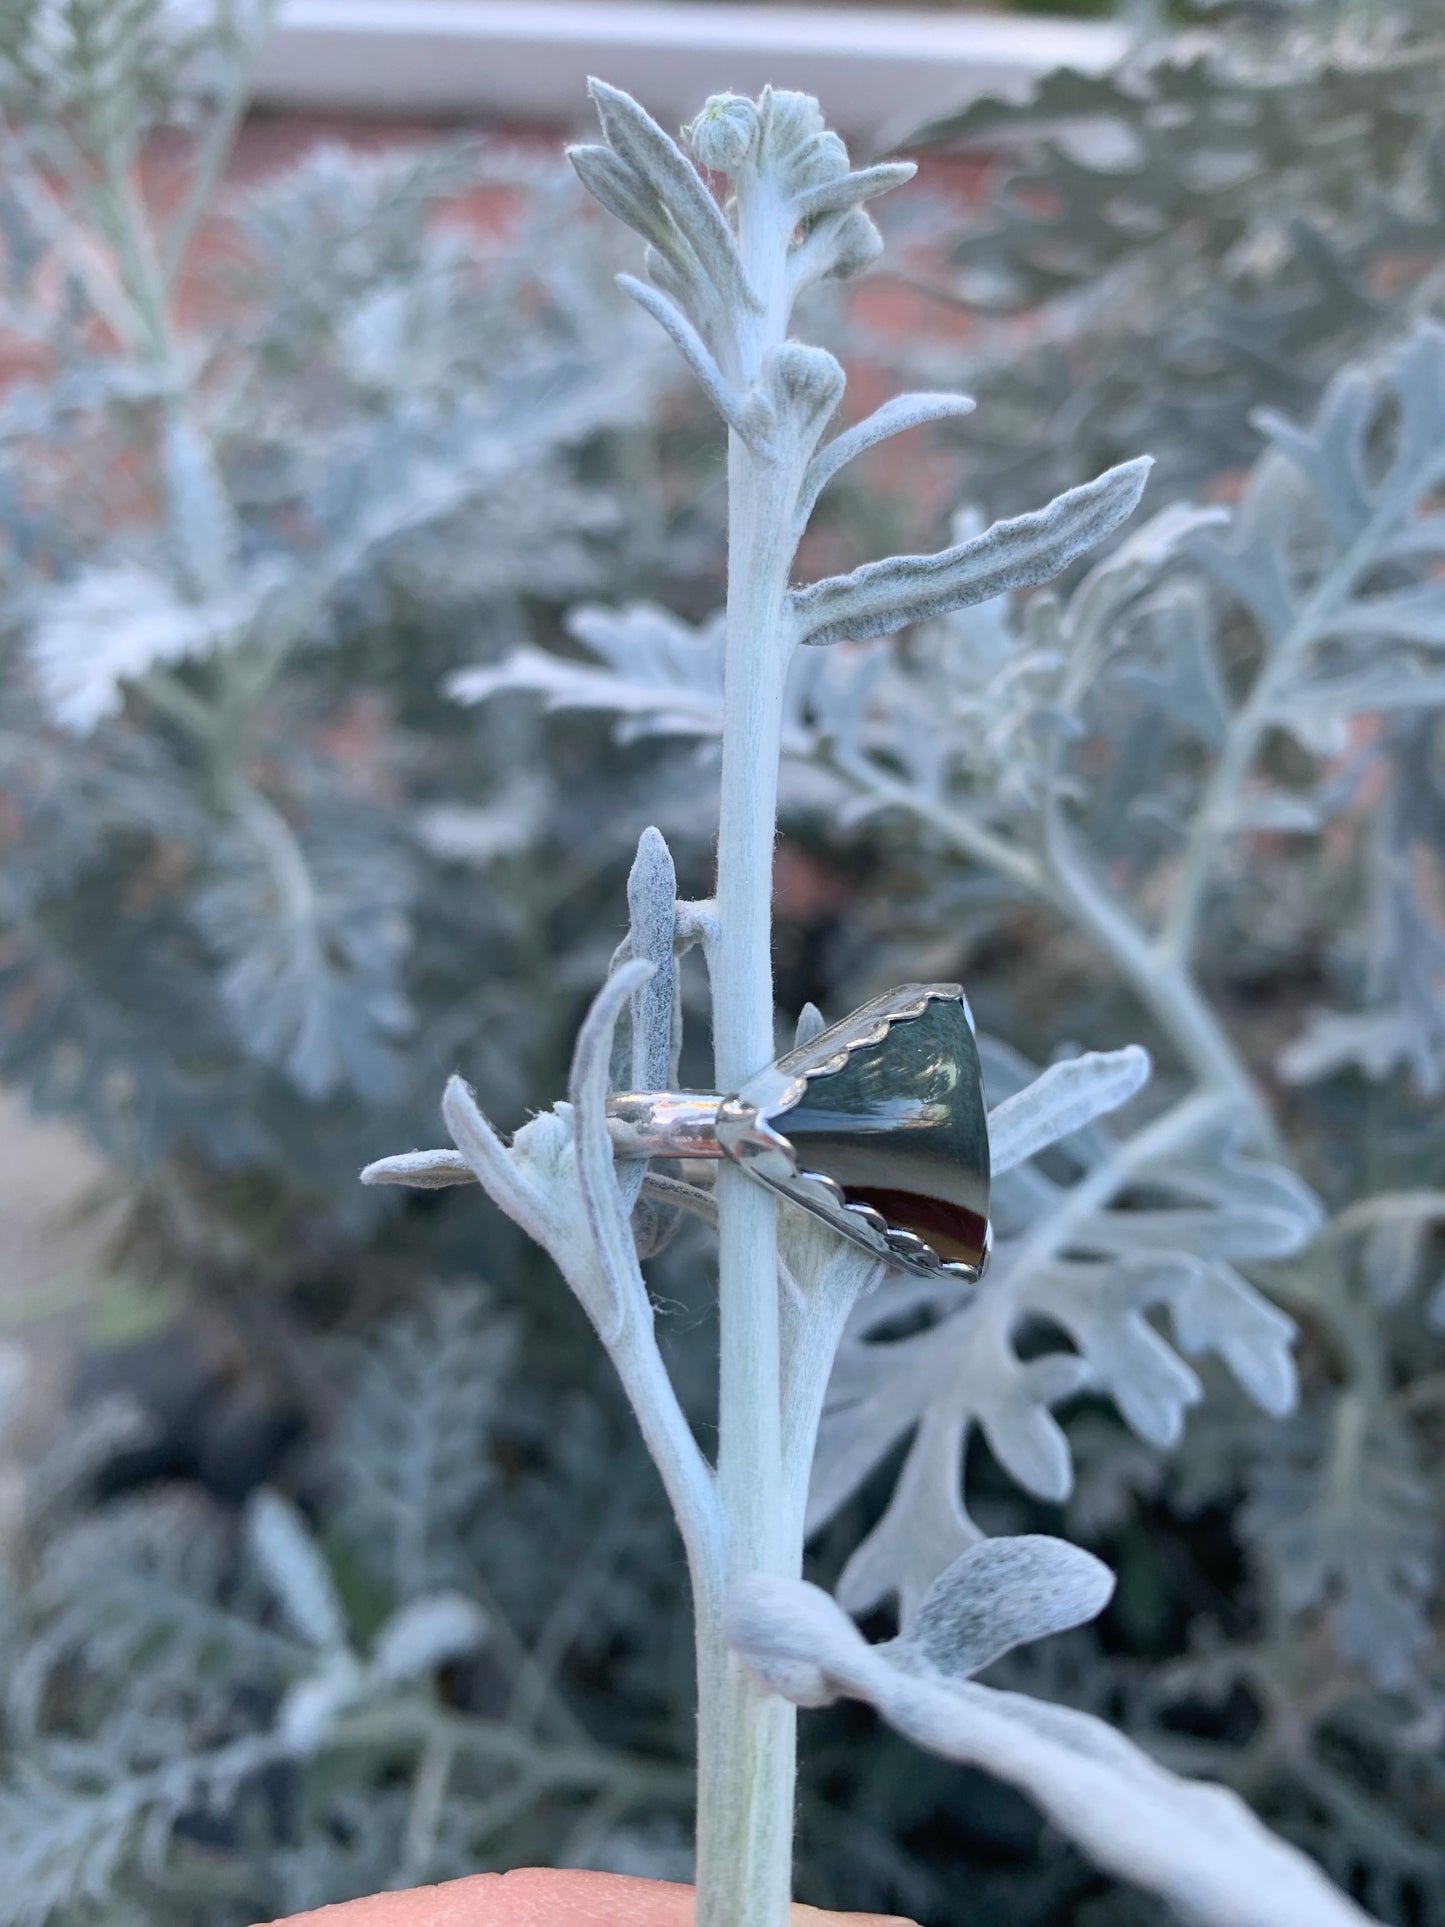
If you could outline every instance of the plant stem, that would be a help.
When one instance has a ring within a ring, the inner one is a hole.
[[[126,291],[138,316],[143,356],[164,379],[170,401],[184,393],[185,379],[177,348],[167,290],[161,271],[143,198],[133,169],[123,156],[108,152],[103,158],[103,186],[101,202],[106,225],[117,254]]]
[[[805,1291],[782,1265],[785,1286],[782,1305],[783,1426],[783,1489],[788,1512],[785,1529],[801,1543],[805,1537],[811,1478],[822,1416],[833,1367],[849,1316],[864,1291],[875,1288],[885,1275],[884,1268],[850,1249],[841,1249],[816,1271]]]
[[[734,1091],[774,1056],[771,898],[784,692],[791,646],[783,619],[795,546],[798,493],[809,449],[787,434],[750,444],[732,430],[728,458],[729,549],[716,907],[719,935],[710,955],[717,1088]],[[790,1905],[797,1709],[767,1688],[728,1645],[722,1620],[726,1594],[714,1601],[698,1596],[699,1770],[696,1927],[785,1927]],[[726,1583],[752,1572],[797,1577],[802,1563],[801,1529],[793,1526],[783,1490],[781,1346],[776,1204],[768,1192],[725,1164],[717,1179],[719,1239],[719,1411],[718,1490],[727,1524]],[[736,180],[738,252],[758,306],[734,315],[726,375],[744,393],[764,377],[768,354],[786,339],[789,313],[788,252],[794,216],[763,172],[748,170]]]
[[[729,582],[717,890],[720,935],[711,967],[717,1088],[734,1090],[773,1056],[771,897],[780,736],[787,659],[780,622],[792,547],[789,531],[797,478],[789,467],[751,450],[733,433],[729,453]],[[698,1602],[699,1724],[698,1927],[782,1927],[790,1898],[796,1713],[792,1704],[769,1691],[726,1644],[720,1603]],[[781,1480],[781,1405],[776,1208],[772,1196],[741,1173],[725,1166],[719,1172],[719,1489],[728,1524],[728,1580],[753,1571],[792,1575],[801,1567],[801,1547],[784,1532]]]
[[[1245,1062],[1192,975],[1187,963],[1150,939],[1127,909],[1096,882],[1055,806],[1046,813],[1046,845],[1049,862],[1048,897],[1104,952],[1171,1040],[1204,1089],[1224,1092],[1236,1101],[1259,1141],[1273,1147],[1277,1142],[1276,1129]]]
[[[400,1861],[395,1881],[397,1887],[415,1887],[425,1879],[433,1858],[455,1757],[455,1745],[450,1736],[438,1735],[429,1740],[420,1755],[414,1773]]]
[[[140,322],[129,294],[102,251],[88,245],[84,231],[24,153],[23,145],[0,123],[0,159],[8,189],[38,234],[42,235],[119,342],[129,347],[136,338]]]

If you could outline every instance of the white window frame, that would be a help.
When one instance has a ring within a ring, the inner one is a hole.
[[[1020,91],[1033,76],[1064,62],[1091,72],[1110,65],[1124,49],[1124,35],[1116,26],[985,13],[718,4],[715,0],[663,5],[653,0],[287,0],[259,68],[259,99],[271,107],[437,117],[493,116],[514,123],[583,124],[585,78],[591,71],[635,93],[652,111],[674,125],[709,93],[729,88],[754,95],[766,82],[817,94],[831,123],[872,145],[983,93]]]

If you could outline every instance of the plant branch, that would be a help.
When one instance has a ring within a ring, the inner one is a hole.
[[[711,959],[717,1088],[734,1090],[772,1057],[771,883],[786,654],[780,631],[791,545],[786,539],[798,478],[748,447],[734,430],[729,453],[730,548],[717,899],[719,934]],[[700,1768],[698,1851],[698,1927],[776,1927],[790,1894],[795,1711],[748,1670],[726,1642],[720,1598],[699,1616]],[[724,1167],[718,1172],[720,1358],[718,1479],[729,1530],[728,1577],[755,1571],[785,1573],[801,1555],[786,1543],[781,1501],[781,1385],[776,1210],[772,1196],[740,1171]]]
[[[395,1885],[402,1888],[416,1886],[425,1879],[432,1862],[456,1753],[455,1743],[450,1735],[437,1735],[429,1739],[421,1751],[414,1772],[400,1859]]]
[[[255,66],[280,0],[262,0],[254,27],[234,56],[227,91],[209,119],[180,208],[164,235],[158,257],[164,287],[173,287],[200,221],[210,203],[230,155],[249,102]]]
[[[1409,519],[1423,490],[1439,478],[1438,460],[1426,476],[1409,470],[1383,491],[1372,515],[1300,604],[1282,637],[1264,638],[1267,654],[1248,696],[1231,721],[1228,737],[1196,811],[1160,940],[1161,954],[1180,965],[1186,965],[1196,945],[1200,913],[1224,844],[1233,832],[1240,797],[1269,731],[1278,724],[1298,667],[1348,598],[1361,572],[1378,552],[1385,532]]]
[[[1239,1102],[1261,1139],[1274,1143],[1274,1126],[1234,1045],[1184,964],[1164,956],[1128,911],[1094,877],[1055,803],[1046,812],[1042,854],[1037,855],[969,814],[919,792],[863,755],[844,751],[833,766],[870,796],[913,813],[959,851],[1055,909],[1085,934],[1112,963],[1172,1041],[1203,1086],[1228,1092]]]
[[[8,187],[20,203],[24,213],[84,291],[99,317],[110,327],[119,342],[130,347],[136,339],[139,323],[138,313],[126,289],[116,279],[103,255],[87,246],[84,235],[34,167],[25,159],[20,141],[5,129],[0,151],[6,171]]]
[[[710,954],[717,1088],[733,1091],[773,1058],[772,877],[784,694],[790,648],[785,611],[794,544],[794,508],[812,443],[799,433],[770,433],[752,445],[730,427],[728,465],[729,536],[720,812],[716,896],[718,934]],[[727,1641],[722,1599],[699,1601],[698,1927],[782,1927],[790,1898],[797,1712],[743,1663]],[[781,1355],[776,1208],[770,1192],[724,1164],[716,1185],[719,1226],[719,1490],[728,1525],[727,1584],[753,1571],[788,1577],[801,1567],[801,1535],[789,1536],[782,1495]],[[765,168],[748,167],[736,179],[741,274],[758,302],[735,305],[727,379],[742,391],[760,391],[769,359],[786,340],[790,301],[787,267],[794,215]]]
[[[1032,853],[964,811],[953,809],[896,778],[866,756],[848,750],[834,755],[832,766],[871,796],[909,812],[940,833],[950,845],[1034,895],[1048,892],[1045,869]]]
[[[682,1765],[638,1758],[587,1743],[555,1745],[530,1737],[515,1726],[454,1711],[431,1698],[421,1695],[400,1699],[378,1710],[365,1708],[340,1716],[328,1736],[328,1746],[337,1749],[362,1748],[383,1750],[446,1743],[458,1754],[493,1763],[532,1779],[538,1786],[624,1786],[639,1796],[684,1799],[690,1790],[688,1770]]]
[[[1184,962],[1169,956],[1151,941],[1127,909],[1097,882],[1055,803],[1045,811],[1045,845],[1049,862],[1047,896],[1098,946],[1165,1031],[1204,1089],[1226,1092],[1235,1102],[1261,1142],[1277,1147],[1277,1130],[1244,1061]]]
[[[113,155],[104,156],[102,205],[121,266],[127,292],[139,318],[147,358],[163,377],[177,395],[184,383],[169,308],[169,297],[144,203],[133,169]]]

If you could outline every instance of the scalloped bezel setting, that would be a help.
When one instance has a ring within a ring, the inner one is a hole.
[[[925,1278],[945,1274],[974,1283],[983,1276],[992,1249],[989,1222],[990,1167],[986,1110],[972,1016],[959,984],[910,984],[886,992],[783,1056],[720,1102],[715,1129],[720,1150],[755,1178],[888,1264]]]

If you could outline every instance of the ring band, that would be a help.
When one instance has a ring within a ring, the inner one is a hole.
[[[724,1155],[717,1136],[717,1121],[724,1099],[714,1094],[691,1092],[611,1093],[606,1102],[607,1124],[615,1155],[620,1159],[670,1158],[693,1159],[716,1159]]]

